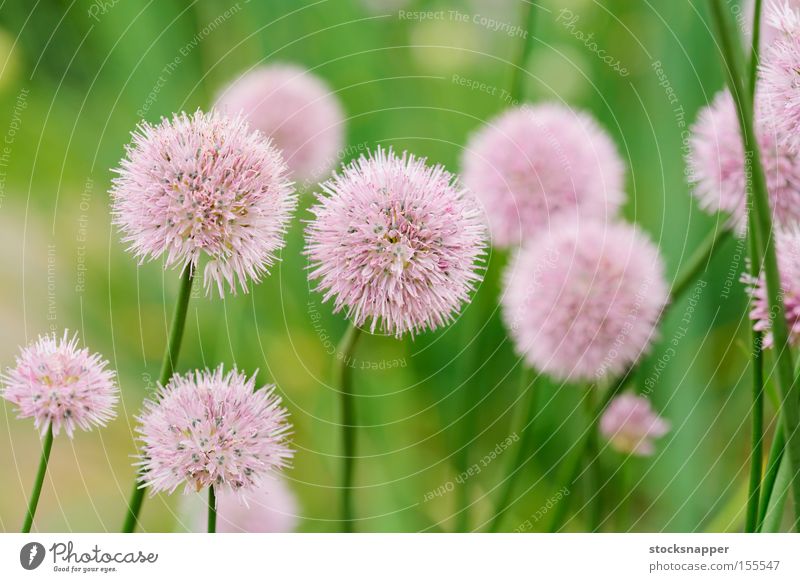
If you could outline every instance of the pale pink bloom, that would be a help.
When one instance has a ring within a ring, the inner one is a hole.
[[[243,114],[252,126],[271,138],[276,146],[282,151],[294,179],[301,183],[312,185],[329,174],[338,161],[344,142],[345,119],[341,104],[323,80],[306,69],[291,64],[276,64],[257,68],[245,74],[224,89],[218,98],[215,107],[229,114]]]
[[[762,58],[770,45],[783,36],[782,28],[782,24],[776,25],[769,16],[770,8],[774,2],[766,0],[762,2],[761,10],[760,31],[760,49]],[[754,0],[747,0],[743,5],[746,47],[748,51],[752,42],[752,31],[754,8]],[[786,5],[792,10],[797,11],[800,7],[800,0],[786,0]]]
[[[558,223],[520,249],[506,270],[501,301],[504,319],[516,349],[530,365],[560,380],[579,381],[595,381],[601,378],[619,376],[648,350],[657,333],[656,328],[669,296],[663,262],[655,245],[637,229],[626,224],[587,219],[579,222],[569,220]]]
[[[19,418],[34,418],[34,426],[44,435],[51,425],[54,435],[58,435],[62,427],[71,438],[75,429],[90,430],[95,426],[104,426],[117,415],[114,409],[118,399],[118,389],[115,382],[115,372],[106,368],[109,363],[98,354],[89,352],[88,348],[79,348],[77,333],[70,339],[66,330],[60,340],[53,334],[40,336],[37,340],[21,351],[14,368],[8,368],[2,378],[4,386],[3,397],[18,406]]]
[[[652,408],[649,399],[630,393],[625,393],[613,399],[604,412],[600,420],[600,432],[610,443],[613,448],[620,452],[641,456],[651,456],[655,451],[653,440],[664,436],[670,430],[670,424],[659,416]]]
[[[769,5],[767,22],[781,32],[781,36],[768,47],[760,68],[760,93],[770,110],[771,125],[775,126],[780,136],[793,151],[797,151],[800,146],[800,87],[800,13],[789,3],[785,3]]]
[[[246,293],[248,280],[257,282],[275,261],[277,252],[284,244],[284,236],[296,201],[281,154],[260,133],[250,131],[245,120],[198,111],[191,115],[181,113],[154,126],[142,121],[135,133],[112,187],[114,223],[118,225],[131,249],[140,260],[163,258],[167,267],[197,269],[201,256],[207,256],[204,272],[205,291],[210,292],[215,283],[221,296],[225,282],[234,293],[238,285]]]
[[[203,489],[213,485],[218,492],[238,492],[259,487],[269,474],[286,466],[293,454],[287,443],[291,428],[287,413],[272,385],[255,390],[255,376],[249,378],[235,370],[224,373],[221,365],[213,371],[205,370],[173,377],[165,388],[160,388],[156,399],[145,401],[138,431],[143,445],[139,464],[142,484],[151,488],[152,492],[164,491],[172,492],[184,482],[186,492]]]
[[[687,156],[688,178],[693,187],[693,193],[703,209],[709,212],[723,211],[732,215],[734,224],[742,233],[746,225],[746,187],[749,174],[745,164],[744,150],[736,108],[730,93],[726,90],[717,94],[711,105],[704,108],[691,128],[690,149]],[[779,128],[771,125],[772,118],[763,106],[758,108],[756,131],[771,203],[775,220],[782,224],[791,224],[800,219],[800,165],[797,154],[792,152]]]
[[[555,104],[527,105],[510,109],[491,121],[471,137],[462,159],[463,182],[481,201],[488,217],[493,243],[501,247],[513,246],[530,238],[548,225],[550,220],[562,217],[577,219],[578,215],[606,219],[614,218],[624,200],[625,167],[612,140],[590,115]]]
[[[782,294],[789,331],[789,341],[794,345],[800,344],[800,231],[796,226],[790,229],[776,231],[776,247]],[[742,281],[747,284],[751,299],[751,306],[750,317],[754,322],[753,326],[756,331],[764,332],[763,346],[770,349],[773,345],[773,336],[771,330],[772,313],[770,309],[765,279],[763,274],[757,279],[746,273],[742,275]]]
[[[284,479],[275,477],[268,477],[255,489],[237,494],[225,491],[216,497],[217,507],[217,533],[288,533],[297,530],[299,509],[296,497]],[[188,522],[187,526],[191,531],[205,532],[207,523],[207,495],[203,493],[184,497],[183,514]]]
[[[424,160],[407,153],[400,156],[380,148],[375,152],[355,161],[323,185],[317,204],[311,210],[315,217],[308,227],[306,252],[310,260],[310,280],[318,282],[316,289],[324,293],[324,301],[333,298],[335,311],[344,309],[357,327],[370,320],[370,331],[381,330],[399,337],[406,332],[414,333],[447,325],[468,299],[475,283],[481,278],[478,265],[484,253],[485,233],[481,212],[474,198],[458,186],[453,176],[441,166],[427,166]]]

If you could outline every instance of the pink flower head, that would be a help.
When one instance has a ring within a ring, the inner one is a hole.
[[[279,152],[259,132],[251,132],[243,119],[198,111],[191,115],[180,113],[154,127],[143,121],[135,134],[112,187],[114,221],[120,228],[130,248],[140,260],[165,257],[166,266],[196,269],[202,254],[208,258],[204,271],[205,290],[209,293],[214,282],[222,296],[224,281],[234,293],[238,284],[246,293],[248,278],[257,282],[276,259],[276,253],[283,245],[288,222],[296,204],[296,197],[286,177],[286,166]]]
[[[151,487],[153,492],[162,491],[172,492],[183,482],[187,492],[213,486],[220,492],[229,491],[236,493],[258,487],[270,472],[285,467],[293,454],[286,441],[291,427],[287,419],[288,413],[270,385],[255,391],[255,376],[249,378],[235,370],[224,373],[221,365],[215,370],[196,371],[185,376],[174,375],[166,387],[161,388],[156,399],[145,401],[138,431],[144,444],[140,464],[142,484]]]
[[[648,399],[634,394],[626,393],[613,399],[604,412],[600,420],[600,432],[610,443],[612,447],[620,452],[641,456],[650,456],[655,452],[653,440],[664,436],[670,429],[669,423],[660,417],[654,412]]]
[[[337,162],[344,143],[344,114],[338,100],[323,80],[301,67],[285,64],[279,64],[257,68],[245,74],[226,88],[218,98],[215,107],[220,110],[232,114],[243,113],[252,126],[271,138],[284,155],[293,177],[296,181],[313,184],[328,175]]]
[[[221,492],[216,498],[217,508],[217,533],[290,533],[297,529],[299,511],[297,499],[284,479],[268,477],[255,489],[243,492],[239,495],[226,491]],[[207,497],[201,494],[185,497],[184,513],[187,517],[188,525],[193,531],[205,531],[207,516]]]
[[[554,218],[564,216],[575,219],[579,215],[608,219],[614,217],[624,200],[624,165],[611,138],[588,114],[553,104],[527,105],[508,110],[472,136],[462,159],[463,182],[482,202],[486,211],[494,244],[503,247],[518,244],[534,236]]]
[[[736,108],[730,93],[726,90],[717,94],[711,105],[703,109],[691,129],[690,150],[687,157],[688,177],[693,187],[693,193],[704,210],[711,212],[723,211],[732,215],[736,227],[743,232],[746,225],[746,187],[749,174],[745,164],[744,151]],[[797,155],[792,152],[778,127],[771,125],[772,118],[768,114],[768,110],[763,107],[758,107],[756,130],[772,208],[775,220],[781,224],[790,224],[800,219],[800,163]]]
[[[503,294],[501,301],[505,321],[517,350],[529,364],[559,379],[574,381],[595,381],[601,378],[619,376],[647,350],[656,335],[656,327],[662,311],[668,300],[668,287],[664,277],[664,267],[657,249],[639,230],[625,224],[589,220],[560,222],[519,250],[505,273]]]
[[[75,429],[91,430],[93,426],[104,426],[115,417],[115,407],[118,397],[114,371],[106,369],[109,363],[98,354],[91,353],[85,348],[79,348],[77,334],[70,339],[66,330],[60,341],[54,334],[41,336],[29,346],[21,350],[14,368],[10,368],[1,376],[5,387],[2,397],[19,406],[19,418],[33,417],[35,427],[44,435],[51,425],[54,435],[58,435],[62,427],[71,438]]]
[[[334,296],[335,312],[344,309],[356,326],[371,320],[370,332],[374,332],[379,322],[381,330],[399,337],[406,332],[415,333],[445,325],[452,320],[480,278],[477,264],[484,254],[485,234],[481,212],[475,200],[456,185],[453,175],[440,166],[427,167],[425,161],[405,152],[402,157],[379,148],[375,152],[354,162],[322,186],[323,193],[318,195],[318,204],[311,209],[316,218],[308,226],[306,254],[310,257],[310,280],[317,281],[326,301]]]
[[[800,146],[800,83],[800,13],[787,2],[771,5],[768,9],[768,24],[781,31],[780,37],[769,46],[760,68],[761,84],[761,93],[770,110],[771,120],[785,142],[795,152]]]
[[[783,30],[784,24],[781,22],[774,22],[770,15],[772,3],[768,2],[762,2],[761,12],[762,16],[760,23],[760,49],[763,55],[772,44],[783,36]],[[752,33],[754,6],[754,0],[747,0],[743,5],[742,10],[745,16],[745,40],[748,48],[752,41]],[[786,0],[785,5],[788,8],[795,11],[800,9],[800,0]]]
[[[781,289],[789,331],[789,340],[794,345],[800,344],[800,229],[795,228],[776,231],[776,245],[778,264],[781,281]],[[769,304],[765,278],[762,274],[757,280],[748,274],[743,274],[742,281],[748,285],[748,290],[751,296],[751,306],[750,317],[754,322],[753,328],[757,331],[764,332],[763,348],[771,348],[773,344],[773,336],[771,330],[772,315]]]

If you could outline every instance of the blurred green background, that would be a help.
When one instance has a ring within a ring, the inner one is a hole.
[[[351,146],[385,144],[419,153],[455,171],[468,134],[510,104],[502,97],[522,38],[481,25],[475,14],[518,26],[522,7],[520,0],[288,0],[114,1],[20,0],[0,4],[0,241],[0,364],[11,365],[18,346],[49,330],[77,329],[87,345],[105,355],[119,372],[123,398],[119,416],[107,429],[57,438],[35,526],[44,531],[117,531],[133,478],[134,418],[158,371],[179,276],[155,263],[136,266],[110,225],[108,186],[141,109],[150,122],[181,109],[207,108],[220,88],[254,64],[275,61],[300,62],[328,81],[348,113],[347,140]],[[452,327],[412,339],[369,337],[359,347],[356,373],[360,434],[356,503],[362,531],[450,531],[456,528],[479,529],[489,517],[512,453],[504,453],[453,491],[426,501],[426,494],[449,483],[512,433],[512,413],[520,407],[519,365],[497,315],[498,275],[507,257],[493,252],[479,295]],[[661,247],[672,278],[715,223],[690,197],[684,178],[685,134],[698,109],[723,85],[704,1],[542,0],[524,86],[530,101],[554,100],[591,111],[611,133],[629,164],[627,218],[640,224]],[[605,530],[669,531],[734,530],[741,528],[747,472],[749,391],[744,293],[737,279],[745,264],[735,243],[729,243],[709,266],[698,302],[676,304],[636,381],[653,381],[652,403],[674,426],[654,457],[630,462],[620,472],[621,455],[603,450]],[[329,355],[346,325],[307,285],[301,233],[311,192],[304,192],[280,265],[248,295],[211,300],[198,294],[192,299],[180,369],[234,363],[279,387],[295,422],[296,461],[286,476],[302,507],[301,532],[335,530],[339,402],[329,385],[335,356]],[[537,512],[558,489],[557,470],[586,423],[580,389],[573,386],[544,387],[535,440],[503,529],[514,530]],[[17,531],[38,461],[40,441],[29,420],[18,420],[5,400],[0,417],[0,530]],[[144,531],[179,531],[176,494],[146,501],[143,514]],[[585,492],[577,487],[569,530],[586,528]],[[422,22],[400,17],[399,5],[406,10],[444,10],[444,19]],[[494,91],[473,90],[456,81],[463,78],[500,88]],[[626,75],[601,61],[596,48],[618,60]],[[386,370],[360,370],[363,362],[395,362]],[[159,83],[166,65],[185,52],[180,63]],[[627,497],[626,517],[614,509]],[[466,501],[469,519],[457,516]]]

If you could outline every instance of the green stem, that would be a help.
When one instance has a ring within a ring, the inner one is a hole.
[[[763,371],[762,333],[753,330],[752,334],[753,346],[752,360],[753,386],[752,395],[753,399],[752,412],[751,457],[750,475],[745,530],[751,533],[757,531],[759,522],[758,517],[758,512],[760,496],[763,459],[763,442],[764,402]]]
[[[753,24],[749,65],[748,83],[749,95],[754,98],[756,85],[759,59],[760,29],[762,0],[755,0],[753,4],[753,13],[752,20]]]
[[[498,503],[495,507],[495,512],[489,527],[490,532],[498,532],[504,516],[509,509],[515,485],[522,471],[521,470],[526,461],[526,456],[532,448],[533,442],[533,428],[538,402],[538,389],[535,382],[531,382],[530,376],[533,372],[523,364],[521,364],[521,381],[520,392],[523,397],[527,392],[528,406],[520,409],[525,413],[517,415],[517,419],[514,424],[516,433],[521,435],[513,461],[509,464],[507,474],[504,481]]]
[[[214,486],[210,485],[208,491],[208,512],[207,533],[216,533],[217,513],[217,504]]]
[[[791,486],[792,476],[789,463],[780,463],[775,480],[774,494],[771,496],[762,526],[762,531],[768,533],[780,532],[783,519],[785,503]]]
[[[738,35],[733,32],[722,0],[711,0],[712,12],[721,46],[723,63],[731,93],[736,104],[745,153],[746,173],[752,177],[747,189],[748,201],[756,218],[749,222],[749,235],[757,241],[764,268],[770,313],[774,314],[771,327],[774,340],[778,383],[782,395],[781,416],[787,438],[787,454],[793,474],[795,468],[800,468],[800,433],[797,429],[800,424],[800,402],[794,371],[793,359],[788,342],[788,329],[782,295],[767,187],[754,127],[753,107],[744,87]],[[800,528],[800,479],[791,477],[792,493],[796,515],[795,524]]]
[[[22,533],[30,533],[41,493],[44,479],[47,469],[53,442],[53,435],[52,424],[50,424],[45,435],[40,461],[36,478],[29,502],[28,508],[22,529]]]
[[[594,389],[590,386],[585,400],[586,404],[586,412],[589,417],[589,433],[587,437],[586,455],[588,492],[592,497],[589,503],[590,527],[589,531],[594,532],[598,531],[602,522],[602,480],[599,457],[599,427],[593,416],[597,411],[597,406],[594,401]]]
[[[536,5],[532,2],[528,0],[522,0],[522,16],[521,21],[525,23],[525,29],[526,33],[513,67],[510,88],[510,95],[513,103],[518,103],[524,98],[524,89],[525,79],[523,75],[525,71],[525,67],[531,52],[533,43],[533,32],[535,23],[536,9]]]
[[[732,237],[732,231],[727,228],[715,228],[704,240],[687,261],[684,267],[674,280],[671,290],[671,297],[670,306],[680,299],[694,281],[698,278],[700,274],[706,270],[708,264],[713,257],[716,251],[723,246],[728,239]]]
[[[756,531],[761,531],[770,506],[770,502],[777,478],[779,472],[781,467],[785,449],[785,440],[783,432],[783,426],[779,424],[776,429],[769,455],[763,482],[756,527]]]
[[[341,496],[341,527],[346,534],[354,531],[353,523],[353,498],[352,493],[356,443],[356,428],[354,395],[352,387],[352,362],[355,348],[362,331],[350,322],[337,350],[338,365],[337,372],[337,379],[341,397],[342,417],[342,467],[340,492]]]
[[[183,337],[187,312],[194,276],[191,268],[187,266],[182,273],[178,297],[170,328],[168,342],[163,359],[158,384],[162,387],[168,383],[175,369]],[[135,530],[141,510],[144,499],[146,487],[139,484],[138,475],[128,505],[128,510],[122,531],[124,533],[130,533]]]
[[[590,423],[581,440],[574,448],[573,456],[565,471],[566,477],[558,481],[563,484],[558,490],[565,489],[572,492],[574,484],[581,472],[581,468],[591,443],[592,434],[597,432],[600,418],[607,405],[626,385],[633,374],[629,371],[607,390],[594,410],[594,414],[590,419]],[[563,527],[569,506],[569,500],[573,495],[563,497],[555,506],[548,531],[553,532],[559,531]]]

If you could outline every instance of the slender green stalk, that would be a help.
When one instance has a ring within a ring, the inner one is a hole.
[[[728,15],[721,0],[711,0],[712,13],[722,50],[722,58],[731,93],[736,104],[745,152],[745,163],[751,177],[747,190],[748,202],[755,216],[754,220],[749,222],[750,236],[755,238],[762,257],[770,312],[774,314],[771,329],[774,339],[778,384],[782,396],[781,415],[787,439],[787,456],[792,468],[800,468],[800,433],[797,429],[800,424],[800,402],[794,371],[793,359],[788,342],[788,329],[782,295],[766,181],[754,130],[752,102],[745,90],[738,35],[732,31]],[[794,523],[800,528],[800,479],[791,478],[792,494],[797,518]]]
[[[706,269],[708,264],[718,249],[722,247],[732,236],[732,231],[727,228],[714,228],[701,243],[694,253],[690,256],[681,272],[677,276],[673,283],[670,294],[671,298],[670,304],[673,304],[682,297],[692,283],[694,283],[698,278]]]
[[[528,406],[521,408],[522,414],[518,414],[514,424],[516,433],[521,435],[517,446],[516,453],[508,467],[508,469],[489,529],[490,533],[499,531],[503,518],[510,507],[515,485],[522,471],[521,470],[533,445],[533,429],[539,398],[538,393],[539,389],[531,379],[533,371],[521,363],[521,377],[520,393],[523,397],[527,392]]]
[[[587,477],[588,493],[592,495],[589,505],[589,521],[590,527],[589,531],[594,532],[598,531],[602,522],[602,478],[599,457],[600,448],[599,443],[599,426],[592,415],[597,414],[598,410],[595,401],[595,389],[590,386],[585,400],[586,406],[586,412],[590,420],[590,427],[586,445]]]
[[[159,385],[163,386],[167,384],[174,372],[182,341],[189,301],[194,277],[191,269],[187,267],[182,274],[179,292],[170,328],[168,342],[163,359],[159,379]],[[135,530],[141,510],[145,494],[145,487],[138,484],[138,474],[128,505],[128,510],[122,530],[123,533],[130,533]]]
[[[761,492],[761,483],[763,459],[763,438],[764,404],[763,369],[762,335],[759,331],[752,330],[752,366],[753,382],[752,393],[753,403],[752,407],[751,460],[745,530],[750,533],[757,531],[759,522],[758,517],[758,511]]]
[[[353,357],[356,345],[361,333],[360,329],[351,323],[341,340],[337,352],[338,363],[337,370],[337,379],[341,397],[342,417],[342,467],[340,492],[341,498],[341,527],[346,534],[354,531],[353,520],[353,498],[352,493],[356,443],[355,404],[352,386],[352,373]]]
[[[217,513],[217,503],[214,485],[211,485],[208,490],[208,510],[207,533],[216,533]]]
[[[41,493],[44,479],[47,469],[53,442],[53,437],[52,424],[50,424],[44,438],[42,452],[36,478],[29,502],[28,508],[22,529],[22,533],[30,533]]]
[[[783,425],[779,424],[776,429],[769,455],[766,468],[766,472],[764,476],[757,520],[756,531],[761,531],[770,506],[770,502],[777,478],[779,472],[781,467],[785,449],[785,440],[783,432]]]
[[[792,477],[790,463],[781,463],[776,475],[774,490],[774,494],[771,496],[762,526],[762,531],[766,533],[772,533],[780,531],[784,515],[784,508],[791,486]]]
[[[533,32],[536,18],[536,5],[532,2],[528,0],[522,0],[522,16],[521,20],[524,24],[526,33],[522,44],[519,48],[519,52],[513,66],[510,87],[510,95],[513,103],[517,103],[523,100],[525,79],[523,74],[533,46]]]
[[[752,35],[750,51],[748,82],[749,95],[754,99],[757,78],[757,74],[759,59],[760,31],[762,0],[755,0],[753,4],[752,29]]]
[[[630,370],[606,391],[598,404],[594,409],[594,413],[590,419],[590,423],[582,438],[574,448],[571,462],[567,464],[566,477],[559,480],[562,485],[560,489],[565,489],[572,491],[575,482],[580,475],[583,462],[591,445],[592,432],[596,433],[602,413],[608,404],[626,385],[632,374]],[[563,497],[556,505],[548,529],[551,533],[559,531],[564,524],[569,506],[569,500],[573,495]]]

